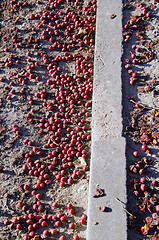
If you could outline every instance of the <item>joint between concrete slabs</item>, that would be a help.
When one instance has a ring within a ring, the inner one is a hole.
[[[121,68],[122,44],[122,2],[115,0],[99,0],[97,6],[96,41],[95,52],[94,87],[93,98],[92,121],[92,139],[90,177],[89,190],[88,209],[87,240],[127,240],[127,216],[120,203],[115,200],[117,198],[126,203],[126,175],[125,138],[122,137],[122,91]],[[105,196],[98,198],[93,198],[97,184],[103,189],[105,190]],[[99,209],[100,206],[107,206],[110,211],[106,212],[101,212]],[[116,14],[116,18],[112,19],[110,18],[111,14]],[[97,225],[93,224],[97,221]]]

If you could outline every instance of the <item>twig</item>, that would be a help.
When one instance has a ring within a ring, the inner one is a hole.
[[[144,106],[142,103],[138,102],[139,105],[145,109],[154,110],[159,110],[159,108],[155,108]],[[136,102],[135,101],[131,99],[130,102],[134,103],[134,104],[138,103]]]
[[[39,149],[46,150],[55,150],[57,148],[41,148]]]
[[[47,148],[37,147],[40,151],[40,149],[45,150],[55,150],[56,148],[57,147],[51,148]],[[30,145],[32,146],[28,146],[26,147],[32,148],[36,146]]]
[[[129,212],[126,208],[126,204],[119,199],[120,198],[114,198],[119,202],[120,202],[121,205],[123,209],[126,213],[132,217],[137,218]]]

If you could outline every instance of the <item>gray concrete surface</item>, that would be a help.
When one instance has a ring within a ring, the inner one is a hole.
[[[99,0],[97,4],[97,15],[95,57],[94,89],[93,96],[92,127],[92,147],[89,194],[88,209],[87,240],[127,240],[127,218],[126,213],[119,202],[115,199],[117,198],[126,203],[126,173],[125,140],[122,136],[122,91],[121,68],[122,44],[122,2],[115,0]],[[92,198],[95,193],[96,185],[105,190],[106,196],[98,198]],[[110,211],[108,212],[101,212],[99,209],[100,206],[107,206]],[[111,14],[116,14],[115,18],[111,20]]]

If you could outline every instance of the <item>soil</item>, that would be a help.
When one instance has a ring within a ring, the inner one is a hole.
[[[0,143],[0,172],[0,240],[16,239],[40,239],[44,238],[51,239],[72,239],[75,234],[84,240],[86,236],[86,220],[81,225],[82,214],[87,214],[87,207],[89,172],[88,168],[90,159],[91,131],[91,108],[93,69],[94,40],[96,8],[95,1],[91,2],[86,0],[76,1],[44,1],[25,0],[1,1],[0,12],[0,33],[1,37],[0,46]],[[44,214],[56,216],[60,213],[67,216],[67,221],[63,223],[58,216],[56,220],[61,222],[61,227],[55,226],[54,220],[47,220],[47,227],[41,227],[37,219],[38,214],[41,219]],[[32,237],[27,228],[26,219],[18,220],[18,223],[13,223],[13,219],[26,215],[34,213],[32,224],[37,222],[39,229],[32,229]],[[38,206],[32,207],[38,201],[37,196],[38,192],[42,196],[40,205],[44,209],[38,210]],[[72,203],[75,213],[71,215],[66,207],[68,203]],[[52,227],[58,231],[56,237],[50,234]],[[23,202],[27,209],[17,206],[18,202]],[[72,230],[68,226],[72,221],[76,224]],[[45,237],[43,233],[44,229],[49,231],[49,236]],[[57,202],[59,206],[55,209],[52,202]],[[43,174],[49,174],[44,178],[38,178]],[[21,224],[21,230],[17,229],[17,224]],[[36,189],[36,196],[30,193]],[[25,185],[29,186],[28,190],[23,189]],[[8,218],[9,224],[3,224]],[[80,69],[81,60],[84,68]],[[61,174],[58,181],[57,174]],[[86,36],[85,43],[82,39]],[[81,45],[76,40],[82,41]],[[61,177],[66,177],[62,182]],[[86,69],[85,74],[82,69]]]
[[[159,44],[158,33],[159,26],[158,19],[159,15],[158,6],[158,1],[153,1],[123,1],[123,34],[131,29],[130,38],[128,42],[125,41],[126,37],[123,37],[123,70],[122,74],[123,86],[123,117],[124,123],[123,134],[126,138],[127,176],[127,191],[128,197],[127,202],[128,218],[128,240],[141,239],[159,239],[158,228],[159,219],[154,223],[153,228],[146,220],[147,216],[151,218],[155,212],[156,214],[155,207],[159,200],[158,192],[159,188],[157,184],[155,187],[152,183],[154,180],[159,181],[159,168],[158,153],[159,149],[158,144],[158,137],[154,139],[153,134],[154,131],[158,132],[157,120],[152,120],[155,113],[159,107],[158,80]],[[147,12],[151,12],[151,16],[144,19],[142,23],[136,23],[136,19],[132,25],[138,25],[136,29],[131,26],[127,28],[125,26],[131,22],[135,16],[139,16],[142,12],[142,11],[145,6]],[[135,187],[140,186],[142,177],[146,177],[146,184],[147,190],[138,192]],[[138,163],[142,165],[140,161],[147,161],[147,166],[142,174],[137,168],[132,169],[134,165],[136,167]],[[130,79],[133,75],[127,72],[131,70],[139,75],[138,76],[134,83],[130,83]],[[147,125],[150,141],[148,142],[142,138],[147,132],[147,130],[142,128]],[[135,60],[142,61],[135,64],[132,64],[132,53],[136,54]],[[142,227],[149,229],[144,235],[141,231]],[[152,196],[157,199],[156,203],[152,205]],[[146,144],[146,149],[142,151],[142,144]],[[130,68],[125,68],[125,64],[131,64]],[[137,151],[139,155],[135,157],[133,153]],[[143,57],[143,51],[149,58]],[[137,47],[141,49],[136,51]],[[131,48],[135,45],[134,49]]]

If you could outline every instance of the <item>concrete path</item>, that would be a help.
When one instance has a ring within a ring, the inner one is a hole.
[[[122,2],[115,0],[99,0],[98,5],[97,12],[95,62],[94,86],[93,101],[92,141],[92,148],[89,195],[88,210],[87,240],[127,240],[127,224],[126,213],[123,208],[121,203],[116,200],[117,198],[126,203],[126,173],[125,140],[122,136],[122,92],[121,67],[122,45]],[[92,197],[95,193],[97,184],[101,188],[105,190],[105,196],[97,198]],[[106,213],[99,210],[100,206],[108,206]],[[110,15],[115,13],[116,17],[112,19]]]

